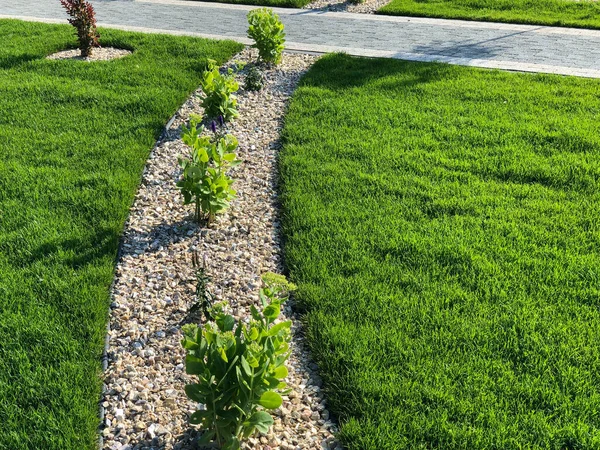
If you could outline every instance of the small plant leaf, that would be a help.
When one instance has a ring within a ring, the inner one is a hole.
[[[205,399],[205,396],[202,394],[200,386],[197,384],[187,384],[184,389],[188,398],[196,402],[202,403]]]
[[[243,424],[248,427],[252,427],[256,429],[260,432],[265,434],[268,433],[269,429],[274,423],[273,419],[270,414],[264,411],[257,411]]]
[[[232,438],[226,441],[222,448],[222,450],[239,450],[240,448],[240,442],[238,438],[236,437],[232,437]]]
[[[275,409],[281,406],[282,402],[282,397],[278,393],[271,391],[267,391],[260,397],[259,402],[260,405],[267,409]]]
[[[271,320],[274,320],[279,316],[280,312],[280,308],[278,304],[274,303],[272,303],[265,308],[263,313],[265,317]]]
[[[280,380],[286,378],[288,375],[288,370],[286,366],[281,366],[276,368],[273,374],[274,377],[280,379]]]
[[[247,376],[252,376],[252,370],[249,365],[247,361],[243,355],[241,357],[241,364],[243,369]]]

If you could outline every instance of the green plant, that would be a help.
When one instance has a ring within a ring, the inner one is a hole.
[[[202,102],[201,104],[205,111],[205,115],[210,118],[214,118],[221,116],[227,121],[237,117],[237,99],[234,93],[238,91],[239,86],[234,77],[233,73],[233,69],[229,68],[226,74],[221,74],[214,60],[207,60],[207,68],[204,70],[201,81],[201,85],[203,92]]]
[[[195,203],[195,221],[200,222],[204,213],[207,217],[209,225],[213,222],[216,214],[227,208],[230,200],[235,197],[236,192],[231,186],[235,181],[226,174],[227,170],[241,162],[237,160],[234,152],[238,145],[237,139],[231,135],[226,135],[212,140],[207,136],[202,136],[203,126],[198,127],[201,118],[197,116],[192,116],[189,127],[184,127],[182,139],[185,144],[190,147],[190,158],[179,158],[179,164],[183,171],[182,177],[176,184],[184,196],[184,204]]]
[[[239,449],[241,440],[253,435],[256,431],[267,433],[274,420],[266,410],[278,408],[282,403],[281,392],[287,386],[283,380],[287,377],[288,371],[284,364],[290,354],[289,347],[291,321],[277,322],[282,304],[295,287],[281,275],[269,274],[263,277],[264,286],[260,291],[262,311],[251,305],[252,318],[247,324],[235,321],[234,317],[225,313],[223,303],[215,305],[212,312],[214,320],[200,328],[195,325],[184,325],[182,345],[187,351],[186,362],[186,372],[197,377],[199,382],[185,385],[185,392],[190,399],[206,406],[192,413],[189,421],[193,424],[201,424],[205,430],[201,443],[213,442],[227,450]]]
[[[234,60],[235,72],[239,72],[238,73],[244,70],[244,69],[248,64],[247,62],[243,61],[236,60],[235,62]]]
[[[248,36],[256,42],[251,47],[258,48],[259,59],[267,63],[280,64],[285,41],[284,25],[280,20],[278,15],[274,13],[272,9],[268,8],[259,8],[249,12],[247,16],[249,25],[248,32]]]
[[[96,25],[95,12],[93,6],[88,2],[84,0],[60,0],[61,5],[65,8],[70,17],[69,23],[76,28],[79,45],[81,52],[81,56],[86,58],[92,55],[92,51],[94,47],[99,47],[99,34]]]
[[[263,86],[264,80],[263,74],[259,68],[255,66],[251,66],[248,70],[245,79],[244,89],[251,91],[257,91],[261,90]]]

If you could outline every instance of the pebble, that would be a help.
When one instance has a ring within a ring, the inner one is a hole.
[[[238,157],[244,162],[230,171],[238,194],[228,210],[219,216],[211,228],[192,222],[193,207],[182,205],[182,198],[174,183],[181,173],[176,158],[189,152],[181,140],[180,129],[192,113],[201,114],[200,100],[194,94],[179,110],[172,126],[153,149],[126,224],[112,297],[109,338],[109,365],[105,375],[105,421],[103,449],[189,450],[197,447],[198,430],[186,421],[199,406],[185,397],[184,386],[192,380],[184,371],[185,350],[180,345],[182,324],[201,320],[190,311],[195,302],[195,273],[191,261],[192,252],[197,251],[206,261],[211,290],[217,298],[227,300],[236,318],[243,321],[250,317],[250,305],[260,305],[258,294],[261,274],[268,271],[282,273],[276,183],[276,157],[279,146],[279,132],[287,102],[300,77],[317,58],[312,55],[285,52],[282,65],[265,70],[265,87],[259,92],[238,91],[239,116],[227,129],[239,139]],[[285,398],[282,407],[274,413],[275,423],[268,434],[251,437],[241,447],[246,450],[317,449],[325,441],[331,450],[337,446],[335,424],[323,425],[330,418],[321,391],[317,369],[302,341],[301,320],[293,314],[291,304],[284,304],[283,316],[293,320],[292,354],[287,364],[289,371],[286,381],[292,390]],[[256,50],[246,49],[229,62],[249,62],[256,57]],[[237,74],[242,87],[244,74]]]
[[[54,60],[75,59],[89,62],[94,61],[103,61],[121,58],[128,55],[132,54],[132,51],[110,47],[93,48],[92,55],[86,58],[81,57],[81,51],[77,49],[61,51],[48,56],[47,59]]]
[[[373,14],[378,10],[392,1],[390,0],[365,0],[361,3],[353,3],[346,0],[314,0],[303,8],[307,9],[336,12],[345,12],[356,13]]]

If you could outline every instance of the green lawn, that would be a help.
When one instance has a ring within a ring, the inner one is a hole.
[[[44,56],[76,44],[72,27],[0,20],[0,231],[0,450],[41,449],[97,449],[98,404],[100,397],[100,361],[118,240],[147,157],[165,122],[198,85],[200,72],[206,57],[224,61],[241,48],[238,44],[189,38],[147,35],[101,30],[101,45],[133,49],[135,54],[112,62],[48,61]]]
[[[320,60],[305,76],[292,101],[285,123],[281,168],[285,261],[293,281],[299,284],[298,306],[306,312],[306,336],[322,375],[331,410],[341,419],[341,440],[351,450],[450,449],[600,449],[600,81],[545,75],[518,74],[453,66],[332,55]]]
[[[489,21],[589,28],[600,28],[600,3],[594,0],[393,0],[388,4],[379,10],[378,14],[395,15]]]

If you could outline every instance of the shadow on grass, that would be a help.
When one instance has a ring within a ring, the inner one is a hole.
[[[6,55],[0,57],[0,69],[12,69],[19,65],[41,58],[39,54],[29,53],[24,53],[17,55]]]
[[[369,85],[376,80],[382,80],[388,77],[392,77],[402,72],[410,72],[415,76],[400,83],[394,78],[393,85],[394,89],[440,80],[446,80],[455,77],[454,68],[446,64],[419,63],[411,61],[393,60],[378,58],[350,58],[346,55],[340,53],[318,60],[315,64],[315,70],[308,72],[300,82],[300,87],[311,87],[327,89],[333,91],[337,91]],[[378,83],[377,89],[386,88]]]

